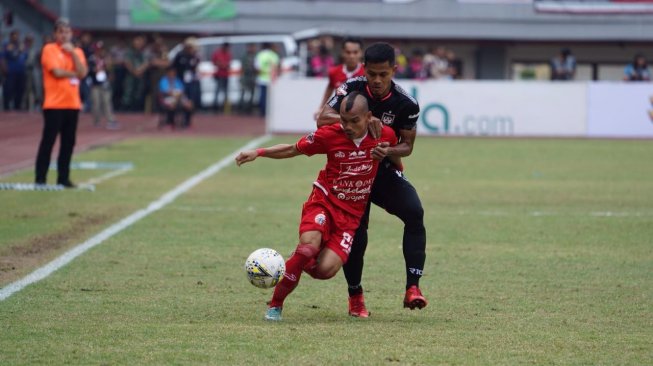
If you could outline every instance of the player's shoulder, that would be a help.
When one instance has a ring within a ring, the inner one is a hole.
[[[342,64],[335,64],[337,65],[330,66],[328,69],[328,74],[331,75],[337,75],[341,73],[342,69]]]
[[[56,43],[52,42],[48,43],[47,43],[43,46],[42,53],[55,51],[58,47]]]
[[[341,125],[338,123],[333,123],[335,124],[324,125],[318,128],[315,132],[316,134],[319,133],[320,135],[331,136],[336,135],[343,134]]]
[[[348,94],[353,91],[361,91],[365,90],[365,87],[367,83],[367,80],[365,76],[357,76],[359,77],[354,77],[347,80],[343,83],[340,86],[336,91],[336,95],[342,97]]]
[[[366,76],[356,76],[346,80],[346,82],[342,85],[348,85],[351,89],[352,90],[362,90],[365,86],[367,84],[367,80]]]
[[[404,102],[409,104],[413,104],[418,107],[418,103],[416,99],[406,91],[403,87],[398,84],[394,82],[393,83],[393,88],[397,96],[404,101]]]

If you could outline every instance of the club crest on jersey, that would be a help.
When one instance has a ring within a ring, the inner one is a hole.
[[[343,158],[345,157],[345,153],[341,151],[337,151],[339,152],[336,152],[334,156],[337,158]]]
[[[325,221],[326,223],[326,218],[325,214],[321,213],[317,215],[316,215],[314,219],[315,223],[319,224],[320,225],[324,225]]]
[[[386,112],[382,115],[381,119],[382,123],[386,125],[390,125],[394,122],[395,116],[395,115]]]
[[[309,143],[313,143],[314,141],[314,132],[312,132],[306,136],[306,141]]]

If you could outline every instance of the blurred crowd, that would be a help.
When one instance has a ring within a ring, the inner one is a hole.
[[[89,33],[82,33],[76,39],[76,45],[84,51],[90,71],[79,87],[85,111],[93,113],[97,125],[106,120],[107,127],[115,126],[114,111],[167,112],[172,108],[181,112],[200,109],[201,105],[201,76],[198,67],[201,61],[211,61],[215,67],[215,96],[212,107],[216,111],[225,111],[229,103],[228,92],[228,79],[236,74],[239,78],[240,97],[233,107],[240,112],[265,114],[264,97],[269,83],[280,70],[280,61],[273,44],[248,45],[244,55],[232,55],[228,43],[206,56],[209,60],[200,60],[196,38],[190,37],[183,42],[183,49],[170,60],[168,42],[156,34],[134,36],[128,41],[119,39],[109,47],[101,40],[97,40]],[[31,35],[22,35],[15,29],[9,33],[7,39],[0,39],[0,81],[2,85],[2,105],[4,110],[38,110],[43,98],[40,58],[41,50]],[[442,46],[429,48],[414,48],[407,51],[396,47],[397,78],[449,80],[461,79],[464,65],[452,50]],[[308,43],[308,56],[306,60],[306,77],[327,77],[329,69],[342,61],[332,38],[319,38]],[[549,61],[552,80],[574,80],[576,61],[570,49],[563,49]],[[651,81],[651,72],[644,55],[639,54],[625,67],[623,79],[630,81]],[[239,59],[240,70],[232,70],[231,62]],[[52,40],[45,35],[38,44],[44,44]],[[190,121],[182,121],[181,125],[187,125]]]
[[[397,68],[396,78],[425,80],[423,79],[430,79],[452,80],[461,78],[462,72],[462,63],[457,57],[453,50],[442,47],[437,47],[425,49],[421,48],[414,48],[407,54],[399,47],[395,47]],[[341,61],[336,58],[332,39],[328,37],[309,42],[309,57],[306,61],[308,66],[307,76],[311,77],[326,77],[328,74],[328,69]]]

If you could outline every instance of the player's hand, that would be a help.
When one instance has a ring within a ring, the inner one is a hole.
[[[380,119],[374,116],[372,116],[370,122],[368,126],[368,129],[373,138],[376,139],[380,138],[383,126],[383,125]]]
[[[250,162],[256,159],[258,155],[256,151],[254,150],[250,150],[242,152],[235,158],[235,159],[237,166],[241,166],[243,164],[247,162]]]
[[[378,144],[377,145],[377,146],[373,148],[371,154],[373,159],[377,160],[381,160],[388,156],[390,145],[388,142],[382,142]]]
[[[64,43],[63,43],[61,47],[64,51],[68,53],[72,53],[73,52],[75,47],[74,46],[72,43],[68,42]]]

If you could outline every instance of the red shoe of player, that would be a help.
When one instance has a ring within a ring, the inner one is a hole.
[[[370,314],[365,306],[363,293],[362,293],[349,297],[349,315],[353,317],[368,318]]]
[[[407,290],[405,295],[404,302],[404,308],[410,308],[412,311],[416,308],[421,309],[427,306],[428,302],[422,294],[420,290],[417,286],[413,285]]]

